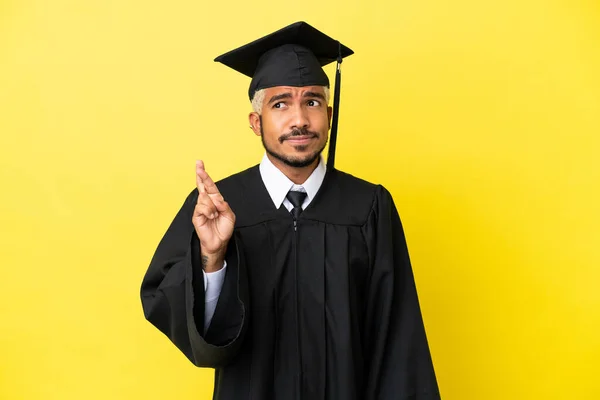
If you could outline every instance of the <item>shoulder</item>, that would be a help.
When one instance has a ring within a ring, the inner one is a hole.
[[[217,187],[224,197],[237,197],[246,190],[252,187],[253,184],[260,180],[260,174],[258,164],[247,169],[229,176],[216,182]]]
[[[336,170],[336,174],[335,185],[339,187],[341,196],[349,196],[345,199],[352,198],[351,202],[346,201],[354,211],[362,214],[365,219],[374,212],[378,212],[383,208],[395,207],[392,195],[384,185],[371,182],[365,180],[344,172]]]
[[[378,201],[392,201],[392,195],[384,185],[370,182],[352,175],[348,173],[336,170],[337,176],[337,182],[343,191],[352,192],[358,199],[362,198],[370,204],[373,204]]]
[[[336,176],[336,181],[343,190],[351,190],[360,196],[364,196],[373,200],[377,196],[391,197],[391,194],[384,185],[367,181],[346,172],[335,170]]]
[[[354,191],[357,193],[366,194],[370,194],[380,186],[355,176],[349,173],[334,169],[331,173],[334,180],[336,184],[340,186],[340,188]]]
[[[309,212],[305,211],[307,217],[311,217],[315,219],[334,224],[355,225],[364,225],[368,220],[374,209],[378,208],[383,200],[389,195],[389,192],[381,185],[370,182],[345,172],[334,169],[328,172],[322,187],[322,199],[318,199],[319,193],[314,201],[318,201],[319,206]]]
[[[365,180],[343,171],[335,170],[332,173],[331,185],[340,197],[347,199],[351,198],[355,208],[362,208],[366,207],[370,208],[379,191],[381,190],[382,186]]]

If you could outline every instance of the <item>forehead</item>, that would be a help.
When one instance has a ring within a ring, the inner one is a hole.
[[[324,90],[322,86],[306,86],[302,87],[280,86],[265,88],[265,97],[268,98],[272,96],[281,94],[285,93],[289,93],[293,96],[302,96],[304,93],[309,92],[324,94]]]

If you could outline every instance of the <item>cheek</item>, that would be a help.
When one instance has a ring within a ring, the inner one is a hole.
[[[311,119],[311,125],[313,126],[314,130],[317,130],[321,132],[327,132],[329,128],[329,120],[327,111],[317,110],[319,111],[315,111]]]
[[[262,121],[262,132],[265,141],[270,142],[277,142],[277,138],[281,135],[281,131],[280,127],[281,123],[277,118],[275,118],[271,115],[263,114]]]

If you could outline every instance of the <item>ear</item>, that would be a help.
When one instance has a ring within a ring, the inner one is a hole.
[[[329,128],[331,128],[331,124],[332,118],[333,108],[330,106],[328,106],[327,110],[328,118]]]
[[[253,112],[249,114],[249,119],[250,127],[257,136],[261,136],[261,119],[259,114],[255,112]]]

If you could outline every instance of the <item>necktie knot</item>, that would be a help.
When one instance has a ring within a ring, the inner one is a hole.
[[[291,212],[296,220],[302,211],[302,205],[304,201],[308,194],[304,192],[294,191],[289,191],[286,197],[294,207]]]

